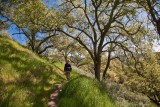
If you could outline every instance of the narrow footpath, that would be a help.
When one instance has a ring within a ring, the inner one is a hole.
[[[48,107],[58,107],[59,95],[59,94],[61,90],[64,85],[64,83],[59,83],[61,84],[57,84],[55,88],[51,94],[49,99],[48,100]],[[64,72],[60,71],[62,70],[60,69],[55,65],[54,65],[57,69],[61,75],[64,75]]]
[[[54,89],[52,94],[51,94],[49,99],[48,102],[48,107],[58,107],[58,103],[59,99],[58,96],[59,98],[59,93],[64,85],[66,83],[60,83],[62,84],[58,84],[55,89]],[[94,75],[90,73],[84,72],[86,71],[81,70],[74,66],[71,67],[75,70],[75,71],[81,75],[85,75],[91,78],[94,78]],[[60,73],[63,74],[63,72],[59,70]]]
[[[58,103],[59,99],[58,97],[59,93],[60,92],[62,87],[63,87],[63,83],[59,84],[58,84],[51,95],[50,96],[48,103],[48,107],[58,107]]]

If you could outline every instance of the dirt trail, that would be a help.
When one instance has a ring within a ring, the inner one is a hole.
[[[48,107],[58,107],[58,103],[59,99],[58,97],[60,90],[61,92],[61,88],[62,88],[64,84],[62,83],[60,84],[58,84],[53,92],[50,96],[48,103]]]
[[[54,89],[52,94],[50,96],[48,103],[48,107],[58,107],[58,103],[59,99],[58,96],[60,91],[64,85],[66,83],[60,83],[62,84],[58,84],[55,89]],[[86,71],[81,70],[76,67],[72,66],[73,69],[78,73],[82,75],[85,75],[89,77],[94,78],[93,74],[85,72]],[[63,74],[63,72],[59,72],[62,74]],[[59,69],[59,71],[60,71],[60,70]]]

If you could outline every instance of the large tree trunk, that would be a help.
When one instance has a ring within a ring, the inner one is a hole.
[[[100,77],[101,65],[101,60],[100,56],[98,57],[96,57],[96,61],[94,61],[95,71],[95,78],[99,81],[100,81]]]
[[[99,82],[100,80],[100,65],[97,63],[95,66],[95,77]]]

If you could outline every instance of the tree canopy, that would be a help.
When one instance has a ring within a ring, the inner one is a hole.
[[[130,2],[122,0],[112,0],[114,1],[106,0],[101,0],[97,1],[91,0],[87,1],[87,0],[77,0],[73,1],[62,1],[61,4],[61,8],[63,15],[64,19],[67,15],[70,19],[66,24],[57,30],[76,40],[87,50],[94,63],[95,71],[95,76],[99,81],[100,79],[102,53],[104,53],[108,54],[108,58],[106,59],[107,61],[105,69],[103,71],[103,78],[105,78],[106,73],[112,59],[114,59],[114,55],[112,55],[112,52],[116,51],[117,49],[121,49],[125,51],[131,52],[127,46],[127,44],[132,42],[136,35],[139,38],[137,34],[144,28],[142,26],[141,28],[141,23],[136,20],[136,3],[134,6],[132,2]]]
[[[46,54],[52,56],[52,52],[54,52],[60,56],[60,60],[65,61],[69,57],[76,67],[80,67],[84,70],[90,71],[94,73],[95,77],[98,81],[105,80],[107,75],[107,71],[110,71],[110,66],[113,61],[117,62],[120,61],[122,65],[125,69],[121,70],[124,72],[128,71],[130,75],[126,74],[130,78],[126,80],[129,87],[131,88],[134,92],[136,88],[139,92],[144,93],[153,101],[158,105],[160,100],[159,95],[159,74],[159,63],[158,58],[154,53],[152,48],[155,43],[155,38],[160,37],[160,0],[63,0],[55,1],[52,7],[49,0],[0,0],[0,31],[9,29],[12,25],[16,26],[16,32],[11,35],[12,37],[17,35],[21,35],[25,36],[26,40],[25,46],[30,49],[37,54],[42,55]],[[146,84],[142,84],[132,87],[132,85],[142,81],[146,81]]]

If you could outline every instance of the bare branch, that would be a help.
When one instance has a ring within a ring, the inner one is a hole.
[[[39,52],[38,53],[38,54],[42,54],[44,52],[49,48],[53,47],[55,45],[50,45],[48,46],[47,46],[42,50]]]
[[[66,25],[70,28],[73,28],[77,30],[82,32],[83,33],[89,38],[90,38],[93,43],[93,39],[92,36],[89,35],[85,30],[85,29],[89,28],[87,27],[83,29],[78,28],[71,25],[67,25],[69,24]]]
[[[125,25],[120,22],[116,20],[117,23],[121,25],[122,26],[116,26],[119,28],[124,31],[129,35],[134,35],[138,33],[142,25],[142,23],[140,24],[138,28],[137,28],[135,32],[132,33],[126,29]]]
[[[92,53],[88,47],[81,41],[79,37],[74,37],[62,30],[58,29],[56,30],[63,33],[67,36],[70,37],[75,40],[79,42],[87,51],[90,55],[93,60],[94,58],[94,57]]]

